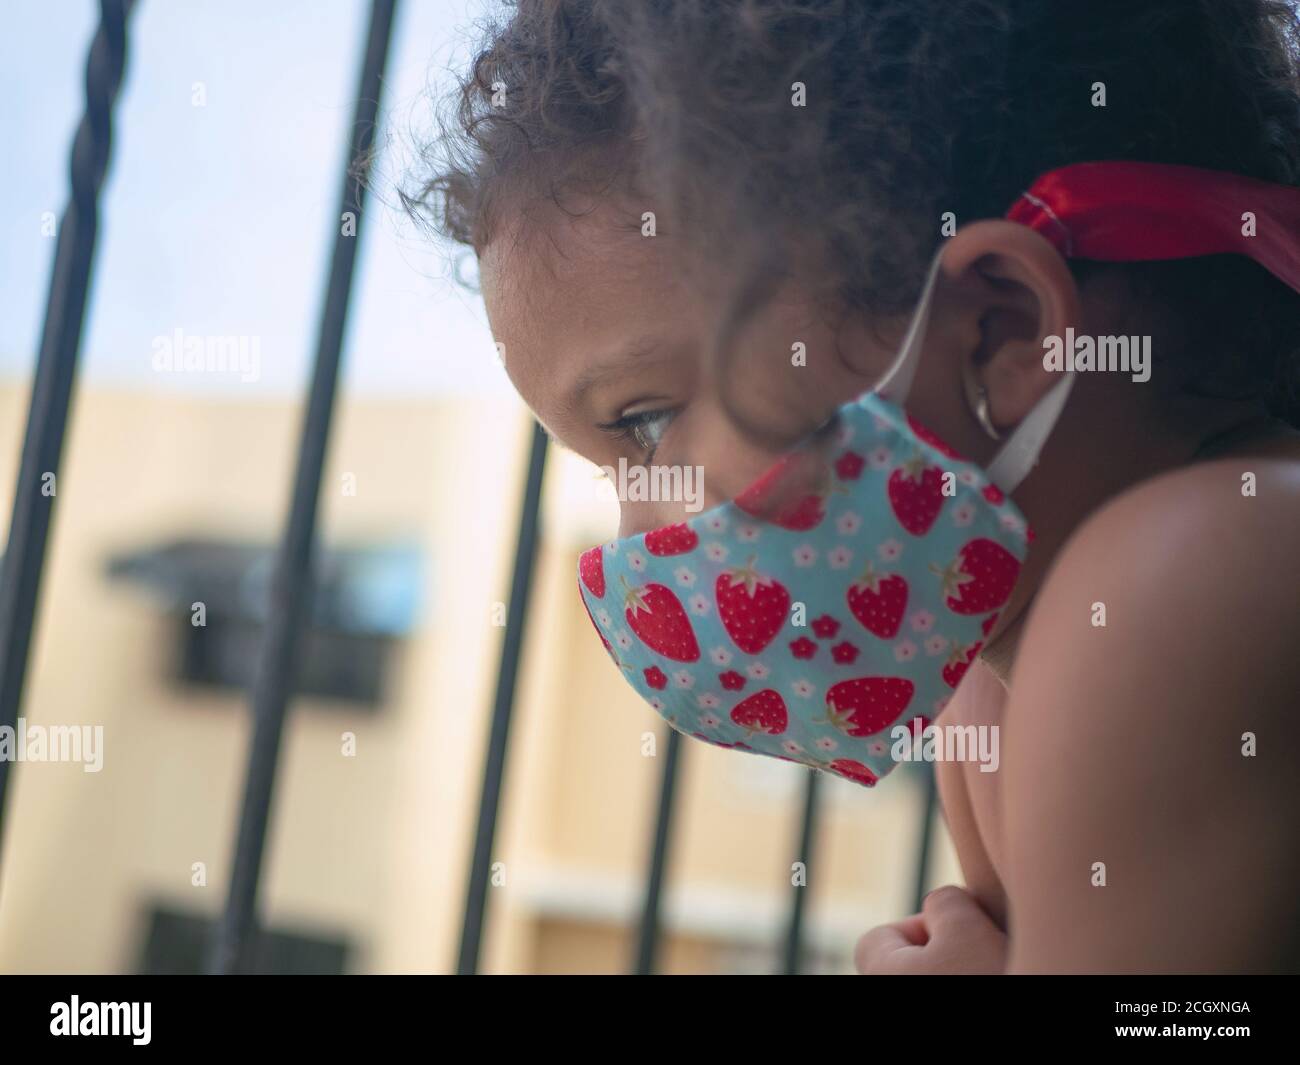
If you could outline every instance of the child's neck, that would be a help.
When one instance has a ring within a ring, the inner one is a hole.
[[[1029,611],[1029,603],[1009,625],[982,649],[979,659],[1000,682],[1004,688],[1009,688],[1010,679],[1025,621]]]

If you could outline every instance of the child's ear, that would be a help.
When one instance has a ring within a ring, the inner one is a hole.
[[[985,390],[990,422],[1003,435],[1021,421],[1059,378],[1059,373],[1044,369],[1045,338],[1065,336],[1066,328],[1079,326],[1079,292],[1065,259],[1047,240],[1022,224],[1001,220],[984,220],[962,227],[949,241],[943,257],[943,272],[975,300],[979,326],[978,344],[965,354],[962,370],[969,388]]]

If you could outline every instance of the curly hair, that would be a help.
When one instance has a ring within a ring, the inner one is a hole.
[[[1119,159],[1180,164],[1232,171],[1279,184],[1300,185],[1300,18],[1287,0],[1107,0],[1086,4],[1037,0],[519,0],[506,18],[490,27],[416,186],[401,196],[407,209],[468,248],[482,249],[514,196],[540,195],[562,204],[567,190],[636,182],[673,206],[685,235],[744,280],[741,304],[752,307],[783,262],[812,249],[818,283],[837,306],[866,315],[899,313],[912,303],[939,238],[940,215],[951,211],[959,222],[1001,215],[1037,175],[1072,162]],[[1274,412],[1300,425],[1300,297],[1252,261],[1231,255],[1178,261],[1113,265],[1072,262],[1080,279],[1098,270],[1123,270],[1140,298],[1179,313],[1196,342],[1177,354],[1181,378],[1190,392],[1260,399]],[[804,85],[804,107],[791,107],[793,84]],[[1094,107],[1095,83],[1103,83],[1107,105]]]

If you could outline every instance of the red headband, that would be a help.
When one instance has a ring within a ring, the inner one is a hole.
[[[1253,259],[1300,293],[1300,188],[1273,184],[1233,173],[1177,165],[1124,162],[1089,162],[1067,166],[1041,175],[1008,211],[1006,218],[1025,224],[1048,239],[1064,256],[1105,261],[1136,261],[1174,259],[1215,254],[1239,254]],[[1253,218],[1253,230],[1248,229],[1247,211]]]

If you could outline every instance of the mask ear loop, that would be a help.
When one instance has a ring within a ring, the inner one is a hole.
[[[1013,431],[986,470],[992,483],[1008,494],[1022,482],[1036,464],[1042,448],[1060,416],[1074,381],[1074,372],[1068,372],[1043,397]],[[943,252],[942,247],[933,259],[907,332],[896,356],[873,392],[901,408],[910,392],[918,365],[931,310]]]
[[[872,391],[898,406],[902,406],[910,392],[919,361],[932,304],[943,251],[942,246],[932,260],[907,332],[896,356],[888,369]]]
[[[1059,418],[1074,382],[1074,371],[1069,371],[1045,394],[1019,424],[987,468],[988,477],[1002,492],[1009,494],[1023,481],[1037,463],[1041,450]]]

